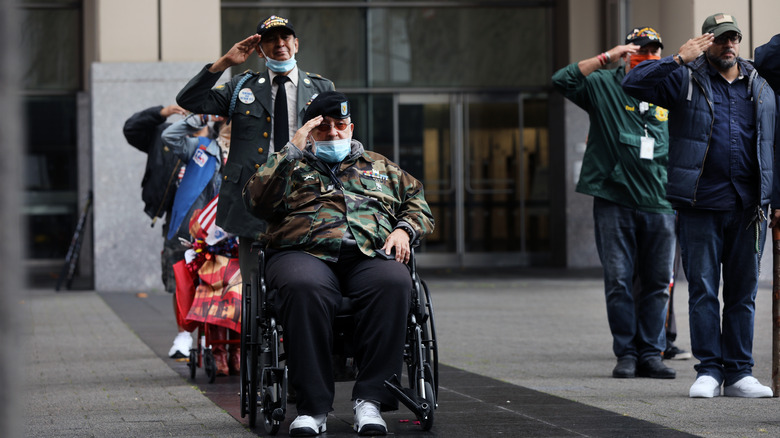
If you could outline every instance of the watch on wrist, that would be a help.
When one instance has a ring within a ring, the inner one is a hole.
[[[679,53],[678,53],[673,56],[678,63],[680,65],[684,65],[685,63],[683,59]]]
[[[406,232],[409,236],[409,237],[411,241],[414,237],[415,233],[413,229],[409,225],[405,224],[398,224],[395,229],[401,229]]]

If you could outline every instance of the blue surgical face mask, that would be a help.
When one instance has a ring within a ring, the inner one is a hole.
[[[272,71],[278,73],[282,73],[287,72],[291,70],[295,67],[297,62],[294,53],[291,58],[285,61],[278,61],[265,56],[266,67]]]
[[[321,160],[330,164],[340,163],[349,153],[351,149],[351,139],[347,138],[345,139],[340,139],[329,141],[315,141],[315,155]]]

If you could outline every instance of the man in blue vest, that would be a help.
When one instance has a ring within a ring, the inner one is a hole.
[[[623,78],[623,88],[630,95],[668,108],[670,138],[667,197],[678,212],[678,234],[684,270],[689,283],[689,316],[692,351],[699,362],[695,367],[698,377],[689,390],[689,397],[706,398],[722,395],[738,397],[772,397],[773,391],[752,376],[753,360],[752,356],[755,304],[761,255],[766,237],[768,204],[779,205],[780,193],[772,191],[776,115],[777,111],[774,92],[748,61],[738,56],[742,34],[735,18],[729,14],[719,13],[707,17],[702,26],[702,35],[689,40],[672,56],[639,65]],[[719,295],[721,272],[723,281],[723,310],[721,319]],[[777,218],[775,209],[771,227]]]

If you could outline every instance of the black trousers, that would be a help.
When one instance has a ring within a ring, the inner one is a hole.
[[[298,415],[317,415],[331,412],[335,389],[331,359],[333,344],[333,323],[343,294],[352,299],[355,311],[355,358],[358,369],[358,375],[352,391],[352,399],[365,399],[380,402],[383,411],[398,409],[397,399],[383,386],[384,380],[402,371],[406,324],[410,304],[411,276],[407,266],[393,260],[365,257],[355,247],[341,253],[338,263],[327,263],[306,253],[298,251],[271,252],[266,271],[269,286],[277,291],[275,306],[284,329],[289,381],[296,391]]]

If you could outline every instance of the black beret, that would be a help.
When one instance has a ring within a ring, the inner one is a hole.
[[[346,96],[342,93],[335,91],[326,91],[313,97],[313,100],[309,103],[304,115],[303,124],[316,117],[321,115],[331,117],[335,119],[345,119],[350,117],[351,113],[350,108],[350,104]]]

